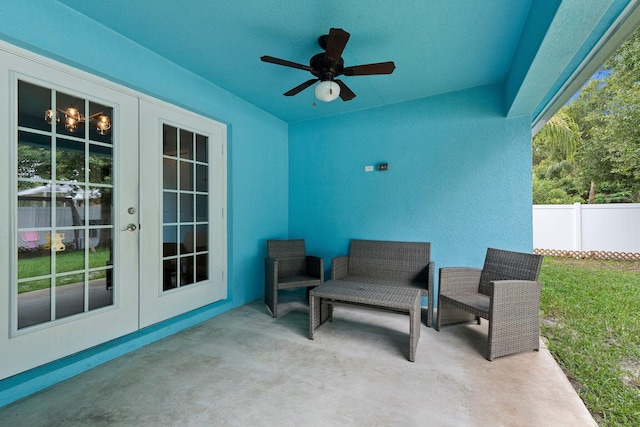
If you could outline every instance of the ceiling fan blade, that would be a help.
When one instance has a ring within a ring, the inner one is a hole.
[[[340,87],[340,95],[339,93],[340,98],[344,101],[348,101],[356,97],[356,95],[345,83],[340,80],[334,80]]]
[[[341,57],[343,51],[349,39],[350,35],[349,33],[341,29],[331,28],[327,40],[325,57],[333,61],[338,61]]]
[[[315,78],[317,79],[311,79],[284,93],[284,96],[293,96],[312,85],[317,81],[320,79]]]
[[[264,62],[266,62],[289,67],[303,70],[308,71],[312,71],[312,68],[310,66],[296,63],[289,61],[277,58],[270,56],[262,56],[260,59]]]
[[[395,66],[394,62],[390,61],[389,62],[385,62],[369,64],[355,66],[345,67],[341,73],[347,76],[371,75],[384,74],[391,74],[395,70]]]

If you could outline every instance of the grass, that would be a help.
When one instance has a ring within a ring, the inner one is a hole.
[[[48,252],[43,251],[39,256],[27,257],[19,259],[18,264],[18,277],[21,279],[25,278],[49,275],[51,270],[51,259]],[[57,274],[67,273],[71,272],[82,273],[85,261],[84,254],[84,250],[56,252],[56,261],[55,270]],[[95,252],[89,252],[89,268],[104,267],[110,256],[109,248],[97,248]],[[18,293],[30,292],[36,290],[45,289],[50,287],[50,278],[21,282],[18,284]],[[56,286],[61,286],[77,282],[83,280],[78,274],[56,276]],[[106,273],[103,269],[99,271],[93,271],[88,274],[90,280],[106,277]]]
[[[543,283],[541,302],[541,332],[551,353],[563,369],[594,418],[602,426],[640,426],[640,262],[618,262],[587,260],[579,260],[545,257],[539,280]]]

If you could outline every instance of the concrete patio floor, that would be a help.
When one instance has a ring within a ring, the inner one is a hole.
[[[488,324],[450,326],[438,332],[423,325],[415,363],[408,362],[408,316],[344,307],[336,307],[333,323],[327,323],[317,330],[314,341],[308,339],[308,310],[302,294],[282,291],[278,319],[271,318],[262,302],[253,302],[107,363],[17,402],[0,409],[0,426],[374,426],[591,426],[596,424],[563,373],[544,346],[539,351],[504,357],[490,362],[483,357]]]

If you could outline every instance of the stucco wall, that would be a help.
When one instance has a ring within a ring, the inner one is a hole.
[[[324,119],[291,124],[289,130],[289,224],[290,236],[307,239],[307,251],[323,256],[328,270],[331,257],[347,253],[349,238],[432,242],[432,257],[438,267],[457,265],[481,266],[487,246],[526,251],[532,251],[531,222],[531,133],[529,117],[504,118],[502,108],[503,92],[499,84]],[[388,161],[389,171],[365,172],[363,167]]]

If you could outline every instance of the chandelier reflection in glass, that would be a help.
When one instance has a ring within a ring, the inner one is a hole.
[[[74,132],[85,122],[96,122],[96,131],[101,135],[106,135],[111,127],[111,121],[109,117],[102,112],[99,112],[86,117],[76,108],[72,107],[68,107],[66,110],[58,109],[58,112],[64,114],[64,118],[65,128],[70,132]],[[54,121],[59,122],[60,118],[53,110],[49,109],[45,111],[45,120],[50,124]]]

